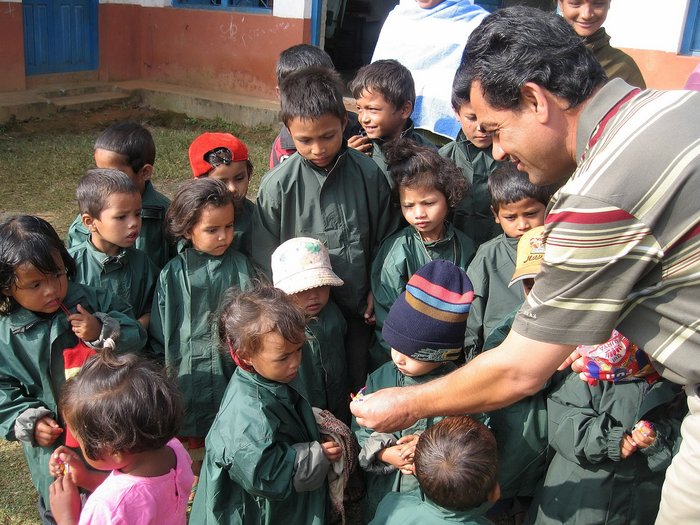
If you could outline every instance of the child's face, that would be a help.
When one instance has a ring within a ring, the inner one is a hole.
[[[512,203],[504,204],[500,205],[498,212],[494,212],[496,222],[501,225],[504,232],[508,237],[515,238],[519,238],[526,232],[531,229],[544,224],[544,220],[546,208],[545,205],[534,199],[528,197]]]
[[[392,348],[391,351],[391,357],[393,362],[397,368],[403,375],[411,377],[418,377],[429,373],[443,365],[445,363],[439,362],[431,362],[419,361],[405,355]]]
[[[356,100],[357,104],[358,120],[364,129],[368,137],[372,139],[376,139],[380,138],[389,139],[398,137],[404,129],[406,122],[412,111],[412,105],[409,101],[401,108],[397,108],[391,103],[386,100],[382,94],[365,90]]]
[[[293,294],[291,296],[296,305],[302,308],[307,316],[314,316],[319,314],[321,310],[325,307],[329,300],[330,292],[330,286],[327,285],[314,288]]]
[[[417,230],[423,240],[427,242],[433,242],[441,239],[444,235],[445,226],[444,222],[447,216],[449,208],[445,195],[437,189],[430,187],[417,187],[399,186],[399,197],[402,213],[407,222]]]
[[[4,294],[12,298],[22,307],[35,313],[48,314],[56,312],[65,298],[68,284],[66,272],[64,264],[59,253],[55,252],[52,256],[59,271],[52,274],[43,274],[33,264],[25,263],[16,268],[16,281]]]
[[[83,214],[83,222],[91,233],[91,241],[98,250],[108,255],[117,255],[121,249],[133,246],[137,239],[140,232],[142,222],[141,215],[141,195],[137,193],[116,193],[109,196],[105,206],[98,217],[92,217],[88,214]]]
[[[99,148],[94,150],[94,158],[96,167],[103,169],[116,169],[128,175],[131,180],[137,187],[140,193],[144,194],[146,183],[150,178],[152,171],[152,166],[149,164],[145,165],[138,173],[134,172],[133,168],[128,164],[126,156],[113,151]]]
[[[343,132],[347,119],[342,120],[331,114],[325,114],[317,119],[304,119],[296,117],[291,119],[287,124],[294,143],[300,155],[322,169],[328,167],[335,159],[343,144]]]
[[[445,0],[416,0],[416,2],[420,8],[425,9],[430,9],[443,2]]]
[[[235,201],[241,201],[246,197],[249,185],[250,179],[247,169],[248,165],[247,161],[237,161],[228,165],[224,164],[218,165],[209,172],[208,176],[222,181],[233,195]]]
[[[245,363],[253,367],[258,374],[266,379],[282,383],[288,383],[296,377],[301,360],[301,353],[303,344],[293,343],[284,339],[278,332],[269,332],[262,337],[262,348],[257,354],[247,359],[243,359]]]
[[[226,251],[233,241],[234,233],[234,206],[230,203],[220,207],[209,204],[203,207],[198,221],[193,228],[185,234],[185,238],[191,241],[193,248],[198,251],[214,256],[221,256]]]
[[[605,22],[610,5],[610,0],[559,0],[559,6],[563,16],[579,36],[584,37],[590,36],[598,30]]]
[[[465,102],[456,114],[461,126],[462,131],[470,142],[480,149],[488,148],[492,143],[492,137],[489,135],[479,130],[478,125],[477,118],[470,102]]]

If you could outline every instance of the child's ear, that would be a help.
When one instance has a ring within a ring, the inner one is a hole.
[[[413,104],[412,102],[407,100],[399,109],[401,117],[404,119],[408,119],[411,115],[413,111]]]
[[[137,174],[138,177],[143,179],[144,182],[149,180],[151,179],[154,168],[152,164],[145,164],[139,171]]]
[[[497,211],[495,210],[494,210],[493,206],[490,206],[491,211],[494,217],[495,222],[498,224],[500,224],[500,222]]]
[[[501,493],[500,485],[499,485],[497,481],[494,486],[489,493],[487,497],[487,501],[494,503],[500,499]]]
[[[191,229],[184,232],[183,237],[187,240],[191,240],[192,236],[191,231],[192,231]]]
[[[341,123],[342,127],[342,131],[344,132],[348,123],[347,111]]]
[[[87,213],[82,213],[81,216],[82,224],[91,232],[95,231],[95,229],[94,220],[92,216]]]

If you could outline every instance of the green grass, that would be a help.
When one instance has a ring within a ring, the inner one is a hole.
[[[124,120],[136,120],[146,126],[153,134],[157,150],[153,183],[157,190],[171,197],[180,182],[191,178],[187,152],[190,142],[201,133],[207,131],[221,131],[233,133],[247,144],[255,170],[249,191],[249,197],[255,197],[260,178],[268,168],[270,147],[279,129],[268,127],[245,128],[220,120],[199,120],[175,113],[115,106],[92,112],[68,112],[59,114],[49,119],[21,123],[13,122],[0,127],[0,218],[10,214],[32,214],[41,216],[48,220],[63,238],[76,213],[75,186],[87,168],[93,167],[92,146],[97,135],[112,122]],[[0,525],[22,525],[39,523],[36,502],[37,498],[19,444],[0,440]]]

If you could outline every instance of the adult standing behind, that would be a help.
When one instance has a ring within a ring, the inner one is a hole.
[[[460,130],[460,124],[451,108],[451,86],[469,35],[489,13],[482,8],[474,5],[472,0],[402,0],[389,14],[382,27],[371,62],[383,59],[396,59],[410,70],[415,83],[416,93],[415,105],[411,117],[416,128],[426,130],[451,140],[455,138]]]
[[[692,523],[700,516],[700,272],[700,216],[697,203],[700,182],[700,93],[685,91],[640,91],[617,79],[606,84],[602,68],[560,16],[517,6],[491,14],[471,36],[462,66],[472,78],[471,99],[481,128],[493,135],[495,159],[509,158],[537,184],[549,184],[569,178],[550,206],[546,224],[546,250],[542,270],[507,339],[498,347],[480,355],[454,373],[422,386],[380,391],[350,405],[358,423],[383,432],[407,426],[419,418],[493,410],[535,393],[578,344],[598,344],[608,339],[613,328],[635,335],[636,344],[646,350],[663,376],[685,386],[690,412],[683,422],[683,443],[666,476],[658,523]]]
[[[620,78],[632,85],[644,89],[646,85],[641,72],[633,58],[622,51],[610,45],[610,37],[602,26],[606,19],[610,8],[611,0],[558,0],[559,11],[566,20],[583,40],[585,44],[594,54],[602,66],[608,78]]]

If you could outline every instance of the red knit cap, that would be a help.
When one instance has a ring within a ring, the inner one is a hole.
[[[201,135],[194,140],[189,147],[189,160],[194,178],[197,178],[210,172],[214,168],[211,164],[205,160],[205,155],[213,150],[221,148],[226,148],[232,152],[232,162],[236,162],[248,160],[248,149],[244,143],[230,133],[210,133],[208,132]]]

